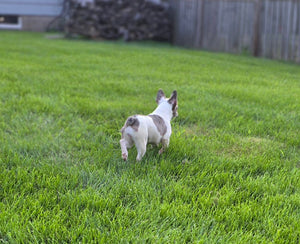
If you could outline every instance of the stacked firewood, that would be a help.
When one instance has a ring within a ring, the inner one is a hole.
[[[67,35],[77,34],[92,38],[99,38],[115,40],[116,39],[123,39],[127,41],[138,40],[158,40],[165,41],[170,40],[171,34],[171,22],[169,14],[169,6],[166,1],[156,0],[69,0],[69,6],[68,17],[66,22],[65,29]]]

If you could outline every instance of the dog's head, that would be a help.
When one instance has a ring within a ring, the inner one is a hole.
[[[158,105],[167,104],[170,109],[172,112],[172,117],[177,117],[178,115],[178,111],[177,113],[178,107],[177,96],[177,92],[175,89],[172,93],[170,97],[171,98],[166,98],[166,97],[163,91],[160,89],[157,94],[156,101]]]

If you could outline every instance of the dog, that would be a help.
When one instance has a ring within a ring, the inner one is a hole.
[[[157,145],[162,144],[159,154],[162,154],[169,145],[169,142],[172,131],[171,128],[171,119],[178,116],[178,111],[177,92],[175,89],[172,93],[170,98],[166,98],[164,92],[160,89],[157,94],[156,101],[158,105],[154,111],[148,115],[138,115],[130,116],[126,121],[124,125],[121,130],[122,135],[121,138],[120,143],[122,154],[123,161],[127,161],[128,155],[127,149],[135,145],[137,150],[137,155],[136,160],[140,162],[143,156],[144,156],[146,151],[146,147],[148,143]]]

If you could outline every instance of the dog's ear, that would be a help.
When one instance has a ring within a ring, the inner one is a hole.
[[[177,104],[177,92],[178,91],[174,90],[171,96],[168,101],[170,104],[175,105]]]
[[[158,105],[160,101],[162,98],[165,98],[165,94],[164,93],[162,90],[163,89],[159,89],[158,93],[157,94],[156,101]]]

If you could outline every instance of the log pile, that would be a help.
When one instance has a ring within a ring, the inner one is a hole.
[[[171,22],[169,14],[169,6],[165,1],[157,0],[69,0],[69,6],[68,17],[66,22],[65,29],[67,35],[79,34],[91,38],[100,38],[112,40],[123,39],[127,41],[140,40],[152,40],[169,41],[171,37]]]

